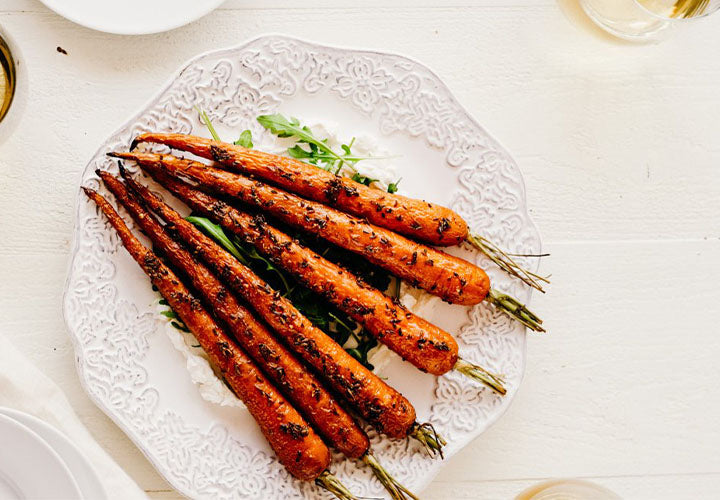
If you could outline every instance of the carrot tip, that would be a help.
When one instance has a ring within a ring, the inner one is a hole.
[[[110,157],[127,160],[135,160],[137,159],[137,155],[131,152],[109,152],[105,154]]]
[[[120,174],[125,181],[132,186],[133,182],[134,184],[134,178],[133,180],[130,174],[130,173],[123,165],[119,165]]]

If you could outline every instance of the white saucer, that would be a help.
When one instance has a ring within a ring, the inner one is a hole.
[[[60,457],[41,437],[24,425],[5,415],[0,415],[0,435],[2,442],[0,446],[0,499],[65,500],[79,500],[83,498],[77,484],[68,468]]]
[[[200,18],[218,7],[224,0],[136,0],[112,1],[102,0],[41,0],[46,6],[60,15],[80,25],[103,32],[118,34],[135,35],[162,32],[182,26]]]
[[[107,500],[107,495],[94,469],[78,448],[63,434],[53,427],[37,417],[7,407],[0,407],[0,415],[5,415],[26,426],[44,440],[61,458],[72,474],[84,498],[95,500]],[[0,498],[6,498],[1,495],[0,489]]]

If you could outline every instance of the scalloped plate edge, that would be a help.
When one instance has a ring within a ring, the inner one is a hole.
[[[185,61],[143,105],[107,137],[112,137],[118,134],[129,124],[141,117],[147,108],[158,100],[192,64],[210,55],[216,55],[240,50],[264,38],[279,38],[320,48],[360,53],[367,53],[381,56],[386,55],[397,57],[424,68],[447,90],[448,95],[473,124],[483,131],[499,150],[506,154],[517,171],[522,197],[521,214],[539,245],[538,252],[542,251],[542,241],[537,227],[528,213],[525,181],[521,170],[513,158],[501,144],[490,134],[482,126],[456,97],[444,80],[429,66],[412,57],[393,52],[346,47],[341,45],[329,45],[276,33],[267,33],[249,39],[235,46],[205,51]],[[75,195],[74,207],[73,236],[70,257],[67,264],[66,278],[62,296],[62,316],[72,342],[75,355],[75,363],[81,385],[95,405],[116,424],[145,456],[157,471],[181,494],[189,496],[182,486],[175,481],[173,475],[167,473],[165,466],[157,461],[123,420],[108,407],[99,395],[90,390],[80,357],[81,347],[77,336],[72,331],[68,317],[68,296],[71,274],[79,246],[79,214],[82,197]],[[524,378],[527,359],[527,333],[523,336],[522,347],[522,368],[519,381],[515,389],[505,394],[510,402],[474,430],[468,443],[458,448],[453,447],[445,454],[447,460],[476,439],[498,420],[509,408]],[[442,467],[433,467],[416,489],[419,493],[425,489],[439,473]],[[79,174],[78,193],[87,170],[90,166],[91,160]],[[103,152],[103,145],[96,150],[91,159]],[[528,290],[526,304],[531,302],[532,290]],[[539,262],[532,267],[534,272],[539,268]]]

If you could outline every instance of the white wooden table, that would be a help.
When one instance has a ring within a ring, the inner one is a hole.
[[[495,426],[452,460],[423,496],[429,499],[507,499],[531,484],[549,477],[588,477],[628,498],[716,498],[720,479],[720,330],[717,319],[720,312],[720,13],[659,45],[636,46],[614,41],[583,21],[574,1],[404,0],[400,2],[348,0],[230,0],[218,11],[193,24],[169,33],[131,38],[103,34],[81,28],[53,14],[34,0],[0,0],[0,23],[15,37],[28,63],[30,98],[22,121],[12,137],[0,146],[0,329],[13,336],[16,344],[62,386],[81,418],[101,444],[153,498],[173,498],[177,496],[118,428],[91,403],[78,384],[70,342],[61,317],[61,298],[72,230],[72,211],[80,171],[99,143],[150,97],[183,61],[202,51],[230,45],[265,32],[279,32],[328,43],[400,52],[418,59],[435,69],[480,122],[512,152],[525,174],[530,208],[552,257],[544,261],[543,270],[554,275],[549,295],[535,298],[533,305],[546,320],[549,334],[529,337],[527,375],[511,409]]]

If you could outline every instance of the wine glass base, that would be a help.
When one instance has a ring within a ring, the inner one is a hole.
[[[643,43],[660,41],[666,39],[672,31],[673,21],[653,15],[631,0],[580,0],[580,4],[587,15],[594,23],[610,34],[628,41]]]

